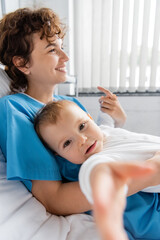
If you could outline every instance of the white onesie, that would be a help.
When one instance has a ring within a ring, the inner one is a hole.
[[[156,153],[154,152],[160,151],[160,137],[144,134],[136,133],[125,130],[121,128],[114,128],[102,125],[100,127],[105,136],[104,146],[102,151],[89,157],[82,165],[80,170],[79,177],[80,186],[82,191],[85,195],[89,202],[93,203],[92,194],[90,184],[90,174],[92,170],[97,164],[106,162],[111,161],[124,161],[122,162],[144,161],[152,157]],[[143,189],[143,191],[148,192],[160,192],[160,185],[156,185],[158,186],[153,186]]]

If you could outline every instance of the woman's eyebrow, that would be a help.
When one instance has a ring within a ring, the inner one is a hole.
[[[53,47],[54,45],[54,47],[58,45],[55,43],[49,43],[45,48],[45,49],[51,46]]]

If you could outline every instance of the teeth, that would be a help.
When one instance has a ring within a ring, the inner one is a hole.
[[[64,67],[62,68],[57,68],[57,70],[61,71],[65,71],[66,68]]]

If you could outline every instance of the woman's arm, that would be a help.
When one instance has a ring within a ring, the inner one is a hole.
[[[82,193],[79,186],[79,182],[63,183],[60,181],[48,181],[32,180],[32,192],[35,197],[46,207],[47,211],[54,214],[61,215],[67,215],[75,213],[81,213],[89,210],[92,208],[91,206]],[[149,174],[153,172],[153,168],[147,165],[142,164],[118,163],[116,162],[99,164],[95,169],[97,169],[97,173],[98,175],[102,173],[102,177],[104,174],[104,170],[107,168],[114,173],[112,176],[114,180],[120,178],[122,186],[126,181],[128,184],[128,195],[133,194],[149,186],[154,185],[160,184],[159,175],[160,177],[160,153],[158,153],[153,157],[147,161],[155,165],[157,170],[156,173],[149,176]],[[128,182],[128,178],[135,178]],[[104,189],[107,193],[109,189]],[[139,179],[139,174],[142,179]],[[106,186],[103,183],[103,188]],[[96,181],[96,178],[93,179]],[[94,171],[91,172],[94,173]]]
[[[45,207],[47,211],[53,214],[60,215],[68,215],[76,213],[82,213],[86,211],[91,210],[91,206],[82,193],[80,189],[79,184],[78,182],[63,183],[60,181],[47,181],[33,180],[32,183],[32,193]]]

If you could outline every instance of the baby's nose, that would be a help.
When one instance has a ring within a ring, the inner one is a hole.
[[[84,144],[86,142],[87,138],[86,136],[82,135],[80,135],[79,138],[79,142],[80,144]]]

